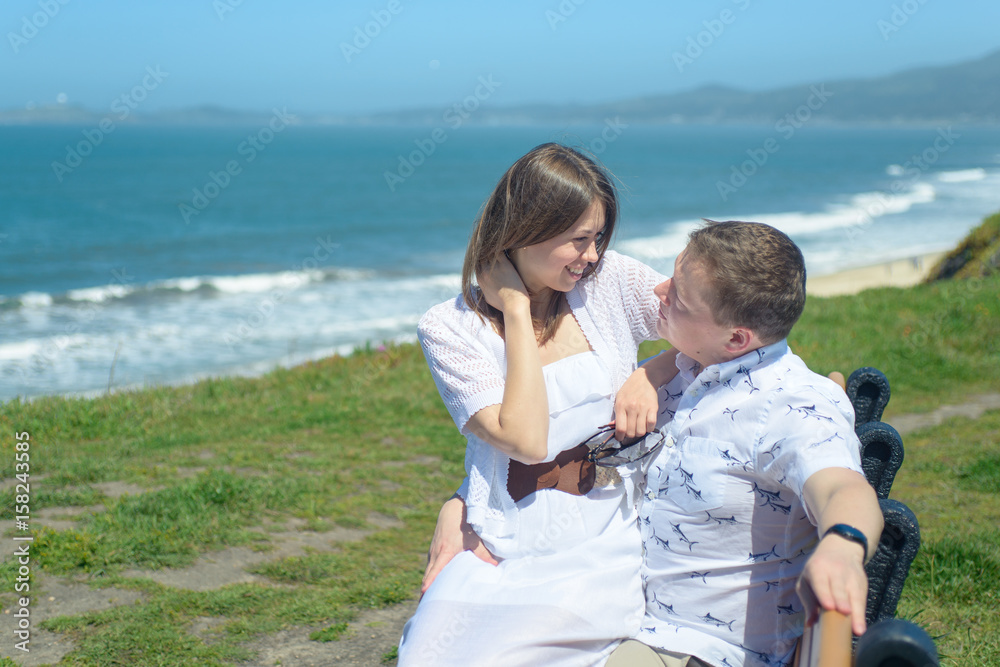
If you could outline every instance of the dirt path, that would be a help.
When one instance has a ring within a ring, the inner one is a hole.
[[[1000,409],[1000,393],[991,393],[971,397],[965,402],[959,405],[950,405],[942,406],[929,413],[900,415],[890,418],[889,423],[902,435],[921,429],[937,425],[950,418],[959,416],[971,419],[976,419],[986,411]]]
[[[415,600],[383,609],[363,612],[339,641],[323,643],[309,639],[309,634],[317,628],[295,627],[252,641],[248,646],[257,658],[243,664],[249,667],[271,667],[278,665],[305,667],[340,665],[347,667],[378,667],[395,664],[395,660],[382,663],[382,657],[396,645],[404,624],[416,608]],[[266,580],[245,570],[252,565],[318,550],[333,549],[337,543],[362,539],[368,531],[339,529],[323,533],[300,531],[293,520],[291,530],[275,533],[261,527],[276,546],[275,550],[264,553],[236,547],[204,555],[188,568],[150,571],[131,570],[122,574],[132,577],[147,577],[166,585],[195,590],[210,590],[234,583]],[[81,580],[40,576],[35,586],[42,592],[31,602],[31,653],[16,651],[10,641],[2,652],[26,667],[58,663],[74,646],[66,637],[40,629],[39,625],[43,620],[57,616],[81,614],[139,601],[142,594],[129,590],[112,588],[94,589]],[[930,413],[894,416],[889,420],[901,435],[936,424],[956,415],[975,420],[986,411],[1000,409],[1000,393],[973,396],[960,405],[943,406]],[[58,530],[71,527],[85,514],[104,511],[104,506],[51,508],[39,516],[39,522]],[[116,482],[101,484],[102,493],[113,498],[125,493],[135,494],[144,491],[139,487]],[[0,636],[13,638],[17,620],[9,607],[0,616]],[[206,637],[226,619],[205,618],[198,621],[192,631]],[[394,521],[380,516],[370,516],[368,522],[381,528],[392,527]]]

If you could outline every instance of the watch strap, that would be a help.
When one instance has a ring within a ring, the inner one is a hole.
[[[823,538],[832,533],[849,540],[858,543],[863,547],[864,553],[864,562],[868,561],[868,540],[864,533],[858,529],[847,524],[840,523],[832,526],[824,533]]]

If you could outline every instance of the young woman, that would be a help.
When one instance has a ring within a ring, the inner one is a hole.
[[[583,461],[586,449],[577,447],[603,425],[615,419],[619,436],[643,433],[657,422],[656,388],[674,375],[673,356],[663,355],[634,375],[638,343],[656,339],[658,304],[652,289],[664,278],[641,263],[607,250],[619,209],[610,177],[589,158],[560,144],[544,144],[521,158],[504,174],[479,216],[465,258],[462,295],[429,310],[418,325],[419,338],[439,391],[459,430],[467,436],[466,479],[458,493],[464,503],[466,524],[500,564],[488,564],[469,551],[460,553],[438,572],[404,631],[399,652],[399,665],[601,665],[616,644],[636,631],[645,606],[640,575],[641,545],[636,524],[636,474],[623,467],[616,482],[597,478]],[[441,515],[455,517],[454,502]]]

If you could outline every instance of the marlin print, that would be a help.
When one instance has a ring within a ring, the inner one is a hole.
[[[761,506],[765,506],[769,507],[774,511],[778,511],[789,516],[791,507],[790,505],[785,505],[778,503],[768,497],[762,504]]]
[[[727,622],[714,617],[709,612],[706,615],[698,617],[705,622],[716,627],[726,627],[729,631],[733,631],[732,625],[735,621],[735,620]]]
[[[795,607],[791,604],[787,605],[776,605],[779,614],[792,615],[799,613],[793,608]]]
[[[724,414],[730,415],[731,421],[735,422],[735,414],[740,410],[738,409],[727,408],[723,411],[723,415]]]
[[[780,555],[776,553],[776,545],[774,545],[771,550],[766,552],[752,553],[748,553],[748,561],[755,563],[766,562],[772,558],[780,558]]]
[[[844,440],[843,436],[838,433],[834,433],[834,434],[822,441],[810,444],[807,448],[814,448],[832,442],[836,440]]]
[[[695,572],[697,571],[691,573],[690,577],[688,577],[692,579],[699,578],[704,582],[702,583],[707,583],[706,577],[711,573],[710,571],[702,572]]]
[[[752,395],[755,391],[759,391],[759,388],[754,385],[752,378],[750,369],[742,365],[741,364],[737,371],[738,374],[746,375],[745,381],[750,388],[750,394]]]
[[[789,406],[787,415],[793,412],[802,414],[803,419],[810,418],[814,418],[822,421],[826,421],[831,423],[835,423],[833,419],[818,412],[815,405],[809,406],[797,407]]]
[[[664,611],[670,615],[677,615],[673,608],[672,604],[670,605],[663,603],[657,599],[655,593],[653,595],[653,601],[660,609]]]
[[[672,529],[674,533],[678,535],[681,541],[689,546],[689,551],[693,551],[693,545],[700,542],[695,541],[691,541],[683,532],[679,524],[671,523]]]
[[[701,494],[700,490],[695,488],[685,482],[684,487],[688,493],[690,495],[700,501],[704,501]]]
[[[771,491],[762,488],[755,482],[753,481],[751,491],[755,492],[765,499],[765,503],[768,500],[773,501],[777,501],[781,500],[780,491]]]
[[[703,501],[701,491],[693,485],[693,475],[681,467],[681,462],[677,466],[674,470],[680,471],[682,480],[680,485],[684,487],[688,494],[700,501]],[[667,487],[659,489],[661,494],[667,491]]]
[[[671,551],[668,540],[664,540],[660,538],[653,532],[652,537],[655,543],[656,543],[662,548],[666,550]]]
[[[720,517],[712,516],[709,511],[706,511],[707,518],[706,523],[714,521],[719,525],[738,525],[739,521],[735,519],[734,515],[728,518],[724,517]]]
[[[765,581],[766,587],[765,592],[771,591],[770,590],[774,587],[778,587],[778,586],[780,582],[778,581]]]
[[[738,646],[748,653],[754,656],[761,662],[768,666],[773,665],[782,665],[781,661],[768,654],[750,649],[742,644],[738,644]]]
[[[675,393],[671,393],[668,389],[664,388],[665,396],[665,400],[675,400],[680,399],[683,395],[683,391]]]
[[[683,396],[683,392],[672,393],[668,390],[665,390],[664,407],[660,414],[668,413],[671,419],[676,415],[676,408],[678,404],[678,400]]]
[[[786,438],[782,438],[774,443],[771,448],[765,451],[761,452],[760,456],[762,457],[765,455],[770,455],[772,459],[776,459]]]
[[[730,454],[729,450],[725,450],[717,449],[724,461],[726,461],[728,465],[736,465],[741,466],[745,471],[750,462],[751,461],[742,461],[734,457]]]

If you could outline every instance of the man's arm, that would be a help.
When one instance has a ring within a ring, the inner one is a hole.
[[[883,526],[883,519],[876,494],[862,474],[845,468],[827,468],[810,475],[803,488],[804,502],[815,519],[821,539],[814,552],[809,558],[797,584],[797,592],[806,608],[808,625],[816,619],[820,607],[827,610],[834,609],[850,616],[854,633],[859,636],[865,632],[865,611],[867,600],[867,579],[863,564],[875,553]],[[868,548],[866,553],[860,544],[835,533],[826,533],[835,524],[846,524],[861,531],[867,539]]]

